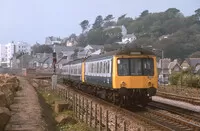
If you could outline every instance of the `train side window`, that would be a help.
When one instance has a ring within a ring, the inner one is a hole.
[[[100,73],[102,73],[102,62],[100,62]]]
[[[105,73],[107,73],[107,61],[105,61]]]
[[[98,72],[101,73],[101,63],[99,61],[99,67]]]
[[[88,72],[91,73],[91,63],[89,63],[88,66]]]
[[[94,65],[94,73],[96,73],[96,67],[97,67],[95,62]]]
[[[107,73],[105,72],[105,68],[106,64],[104,60],[103,65],[103,73]]]
[[[99,73],[99,62],[97,62],[97,73]]]
[[[108,61],[107,69],[107,73],[111,72],[110,71],[110,61]]]

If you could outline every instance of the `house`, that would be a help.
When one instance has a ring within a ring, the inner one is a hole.
[[[84,47],[84,50],[91,50],[96,51],[100,49],[103,49],[105,47],[101,45],[87,45],[88,46]]]
[[[193,68],[195,68],[196,65],[200,63],[200,58],[186,58],[181,65],[182,69],[185,70],[190,67]]]
[[[177,59],[173,60],[175,61],[170,62],[168,66],[169,72],[170,75],[172,72],[180,72],[182,69],[180,65],[181,64],[179,64]]]
[[[159,37],[160,42],[161,40],[169,38],[171,35],[167,34],[169,35],[163,35]]]
[[[133,42],[135,39],[136,41],[136,36],[133,34],[126,34],[128,35],[124,35],[122,38],[122,43],[120,44],[125,44]]]
[[[45,42],[46,45],[61,44],[62,39],[59,37],[49,36],[51,37],[46,37]]]
[[[34,55],[33,57],[30,61],[29,64],[29,68],[41,68],[42,67],[44,62],[45,62],[45,60],[51,56],[52,56],[52,53],[36,53],[35,57]]]
[[[58,69],[62,69],[63,65],[64,64],[69,62],[70,60],[67,58],[70,56],[64,56],[57,61],[56,66]]]
[[[28,68],[29,66],[29,62],[34,58],[30,55],[28,54],[24,54],[22,55],[17,58],[19,62],[19,67],[22,68]]]
[[[86,47],[81,50],[77,53],[77,58],[82,58],[86,57],[90,55],[95,55],[100,53],[103,52],[104,48],[104,46],[100,45],[87,45]]]
[[[68,40],[67,39],[66,46],[75,46],[79,43],[75,40],[77,39],[71,38],[72,39]]]
[[[169,75],[169,65],[171,61],[171,59],[167,58],[163,58],[165,59],[160,59],[157,65],[159,77],[159,81],[162,82],[168,83]]]
[[[200,63],[199,63],[195,66],[194,73],[196,74],[200,74]]]

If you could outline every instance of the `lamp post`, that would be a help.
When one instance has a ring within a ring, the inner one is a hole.
[[[161,53],[161,70],[162,76],[162,80],[164,80],[164,73],[163,75],[164,71],[163,73],[164,68],[163,70],[164,65],[163,67],[164,52],[163,50],[153,48],[152,50],[155,51],[160,51]]]

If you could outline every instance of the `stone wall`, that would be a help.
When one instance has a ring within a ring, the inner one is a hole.
[[[14,97],[17,91],[20,90],[20,83],[18,79],[17,78],[17,77],[6,74],[0,74],[0,130],[4,130],[5,125],[6,125],[9,120],[11,116],[10,110],[10,106],[13,102],[14,101]]]

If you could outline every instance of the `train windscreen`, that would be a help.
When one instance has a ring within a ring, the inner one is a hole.
[[[154,63],[152,58],[121,58],[117,60],[118,68],[118,75],[121,76],[153,76],[154,74]]]

